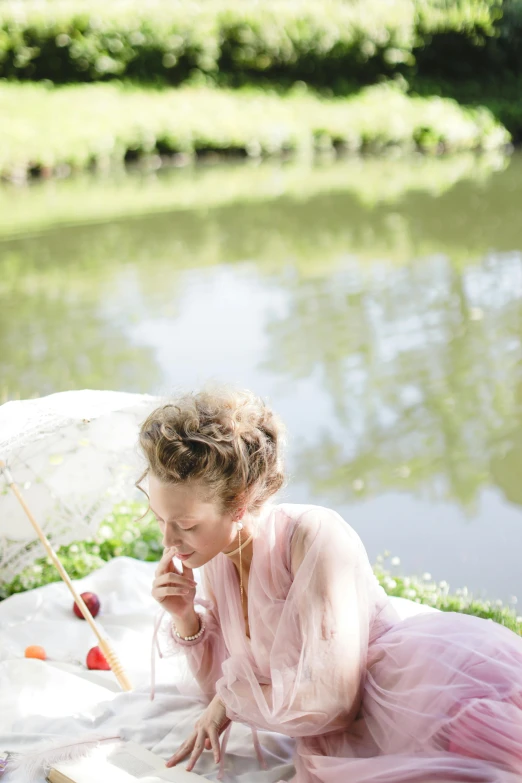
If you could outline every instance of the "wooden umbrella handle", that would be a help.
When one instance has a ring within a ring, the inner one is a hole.
[[[5,463],[0,459],[0,469],[3,473],[9,486],[17,498],[60,576],[69,589],[83,616],[88,623],[99,641],[99,645],[103,653],[123,690],[132,691],[132,686],[118,658],[107,640],[102,634],[84,601],[77,592],[70,578],[43,531],[33,515]]]

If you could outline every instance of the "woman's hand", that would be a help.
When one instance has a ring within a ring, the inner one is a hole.
[[[172,559],[174,555],[173,548],[167,548],[157,567],[151,593],[154,599],[159,602],[166,611],[175,619],[182,619],[194,613],[194,600],[196,593],[196,582],[193,577],[193,570],[184,566],[182,572],[177,570]]]
[[[193,734],[181,746],[178,750],[166,763],[166,767],[172,767],[185,758],[190,754],[190,758],[187,765],[186,770],[191,771],[204,750],[209,749],[213,750],[215,763],[219,763],[221,754],[220,749],[219,736],[231,722],[226,715],[225,707],[217,694],[197,722]]]

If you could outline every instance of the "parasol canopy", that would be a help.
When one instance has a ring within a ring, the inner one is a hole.
[[[90,537],[95,533],[101,521],[117,502],[131,499],[136,491],[134,484],[144,467],[137,445],[139,426],[149,413],[162,402],[160,398],[148,395],[106,391],[83,390],[63,392],[36,399],[8,402],[0,407],[0,462],[4,462],[45,534],[54,547]],[[28,565],[43,554],[42,546],[32,545],[38,539],[25,511],[9,488],[5,475],[0,472],[0,582],[10,581]]]

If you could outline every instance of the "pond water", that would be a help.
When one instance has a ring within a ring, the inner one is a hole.
[[[462,158],[439,160],[408,159],[276,164],[215,166],[40,184],[30,188],[4,188],[0,193],[0,387],[1,400],[42,395],[67,389],[106,388],[168,394],[179,388],[197,387],[208,378],[247,386],[270,399],[287,424],[289,482],[284,499],[333,506],[359,531],[372,560],[386,550],[402,560],[396,572],[429,574],[492,599],[522,595],[522,246],[522,157],[507,160]]]

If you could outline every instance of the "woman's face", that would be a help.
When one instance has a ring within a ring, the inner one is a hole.
[[[224,550],[230,549],[237,536],[236,524],[231,514],[224,512],[219,501],[209,498],[204,487],[196,482],[185,482],[177,485],[162,483],[155,475],[149,474],[149,491],[150,507],[156,518],[163,536],[163,547],[175,547],[176,555],[192,569],[202,566]]]

